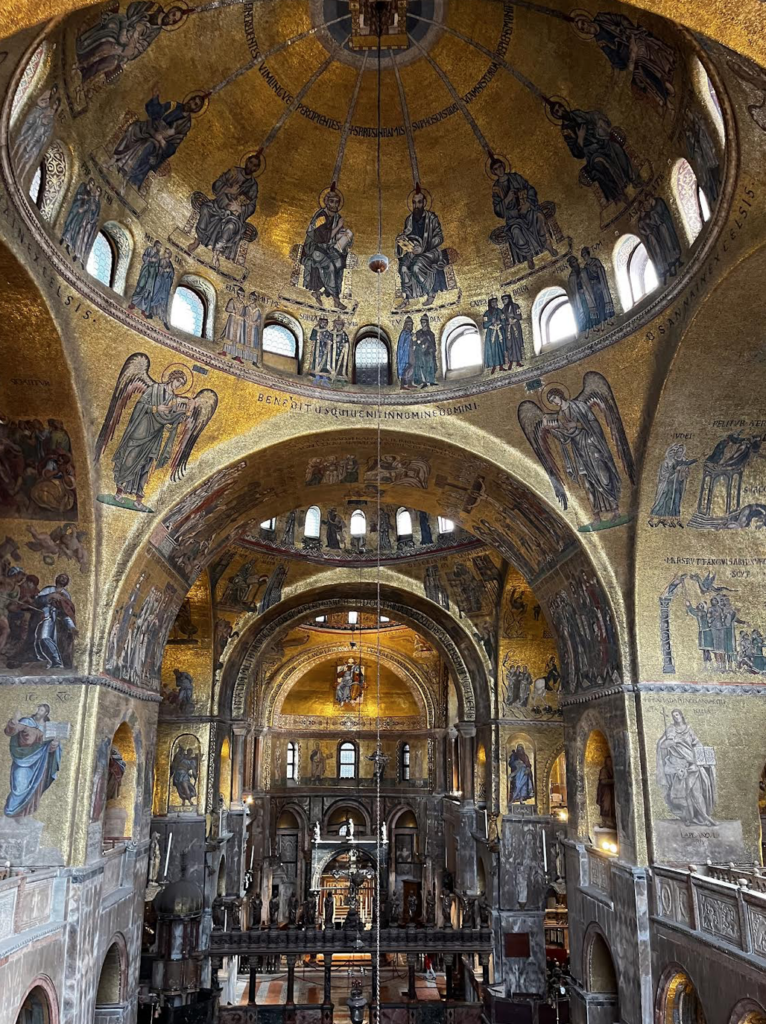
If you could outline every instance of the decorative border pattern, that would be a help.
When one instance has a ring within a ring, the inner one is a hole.
[[[9,686],[13,685],[29,687],[38,686],[103,686],[133,699],[158,704],[163,700],[160,694],[137,687],[132,684],[117,680],[110,676],[103,674],[91,676],[45,676],[27,675],[13,676],[3,675],[0,679],[0,686]]]

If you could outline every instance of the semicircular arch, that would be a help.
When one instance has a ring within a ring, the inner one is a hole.
[[[400,603],[396,594],[382,594],[382,607],[399,621],[424,634],[442,655],[453,673],[462,717],[466,720],[474,720],[478,705],[489,716],[489,700],[490,684],[483,662],[468,636],[459,636],[453,619],[438,615],[439,609],[425,611],[417,607]],[[267,647],[283,632],[306,620],[335,608],[344,609],[350,602],[348,598],[335,598],[317,593],[314,600],[283,611],[265,623],[261,620],[254,627],[250,635],[240,638],[241,657],[230,660],[221,685],[219,707],[237,718],[244,716],[248,711],[247,696],[256,666]],[[366,587],[369,597],[354,597],[353,602],[356,608],[377,607],[374,588]]]
[[[268,727],[273,726],[277,716],[281,714],[284,702],[291,688],[310,669],[334,656],[345,657],[348,653],[348,644],[339,638],[334,638],[331,642],[310,651],[300,652],[279,667],[265,682],[261,705],[261,724]],[[395,673],[412,691],[423,713],[425,728],[434,728],[434,706],[433,697],[418,676],[415,666],[406,658],[392,651],[382,649],[374,655]]]

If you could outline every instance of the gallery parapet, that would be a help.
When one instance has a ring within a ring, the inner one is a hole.
[[[766,963],[766,877],[752,867],[718,866],[710,864],[700,867],[689,865],[689,870],[662,867],[652,869],[654,914],[658,919],[695,932],[706,941],[718,942],[722,941]]]
[[[285,952],[300,954],[321,952],[329,948],[335,953],[375,949],[377,932],[373,929],[338,927],[319,930],[291,927],[222,931],[214,929],[211,936],[211,951],[224,956],[241,954],[258,955],[275,955]],[[380,932],[381,949],[389,953],[427,949],[431,952],[457,951],[488,952],[492,949],[493,934],[490,928],[445,928],[407,926],[399,928],[383,928]]]

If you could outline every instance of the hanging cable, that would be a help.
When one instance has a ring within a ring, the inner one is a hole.
[[[381,600],[381,382],[382,362],[379,357],[377,366],[376,439],[377,476],[376,497],[377,532],[376,555],[376,752],[379,759],[375,762],[376,796],[376,863],[377,883],[376,887],[375,988],[373,995],[373,1022],[377,1024],[380,1019],[380,927],[381,915],[380,898],[381,876],[381,797],[382,759],[380,705],[380,666],[381,644],[380,630]],[[377,23],[376,112],[376,178],[378,198],[378,254],[382,257],[382,212],[383,208],[381,162],[381,38],[382,20],[379,16]],[[388,264],[384,257],[379,262],[376,274],[377,280],[376,301],[378,345],[382,342],[382,275]]]

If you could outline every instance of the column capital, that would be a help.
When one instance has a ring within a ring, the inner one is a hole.
[[[473,738],[476,734],[476,723],[472,721],[464,721],[455,723],[455,728],[460,735],[467,738]]]

